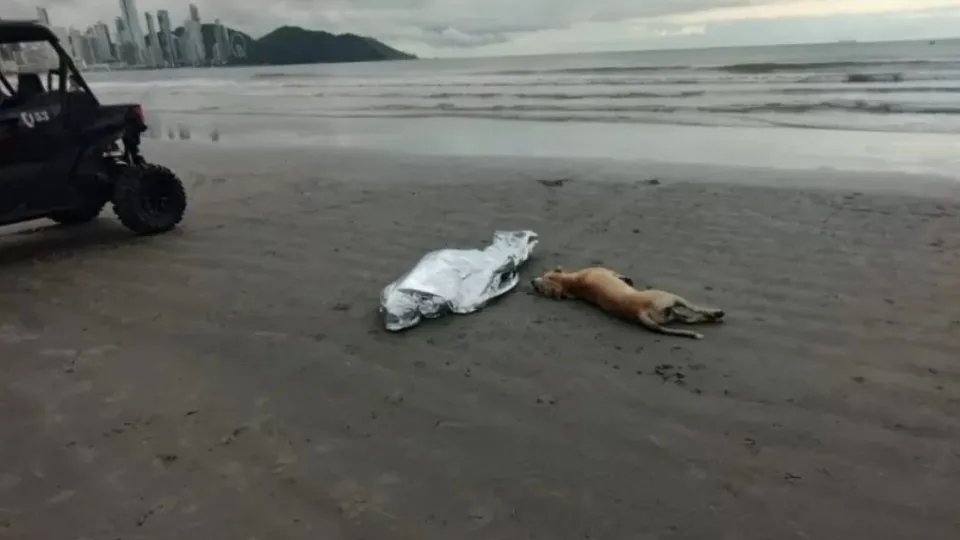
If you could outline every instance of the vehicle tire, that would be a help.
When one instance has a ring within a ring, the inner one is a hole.
[[[183,218],[186,208],[186,194],[181,180],[169,169],[155,165],[147,165],[140,167],[124,167],[115,180],[113,203],[113,209],[122,224],[139,235],[149,235],[167,232],[176,227]]]
[[[95,220],[101,213],[107,201],[98,201],[96,202],[91,202],[81,207],[51,213],[47,217],[57,223],[65,226],[83,224]]]

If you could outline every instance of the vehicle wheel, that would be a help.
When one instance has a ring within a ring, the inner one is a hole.
[[[141,167],[126,167],[116,179],[114,188],[113,209],[123,225],[138,234],[145,235],[163,233],[171,230],[177,226],[183,218],[186,207],[186,195],[182,182],[172,171],[164,167],[153,165],[148,165]]]
[[[92,202],[82,207],[50,213],[47,217],[60,225],[76,225],[90,222],[97,218],[101,213],[107,201],[98,201],[94,203]]]

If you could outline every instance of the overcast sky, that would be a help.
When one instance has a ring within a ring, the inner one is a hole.
[[[867,40],[960,37],[960,0],[201,0],[196,3],[205,22],[219,17],[226,25],[258,36],[284,23],[335,32],[352,32],[376,37],[391,45],[424,56],[466,56],[565,52],[829,41],[845,39]],[[111,25],[119,12],[118,0],[0,0],[0,17],[34,17],[36,5],[47,7],[53,24],[83,28],[100,19]],[[187,17],[189,0],[136,0],[140,12],[168,9],[175,24]]]

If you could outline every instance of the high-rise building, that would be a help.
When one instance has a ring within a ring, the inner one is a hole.
[[[70,49],[69,38],[69,34],[67,30],[63,27],[59,26],[53,26],[49,29],[54,33],[63,48],[64,47],[69,53]]]
[[[68,36],[68,43],[64,43],[64,48],[70,53],[75,63],[82,66],[84,63],[83,53],[84,41],[82,33],[75,28],[70,28]]]
[[[159,10],[157,13],[157,19],[159,27],[159,41],[161,45],[164,61],[170,65],[174,65],[179,62],[180,56],[176,46],[176,39],[173,33],[168,10]]]
[[[37,7],[36,9],[38,21],[42,24],[49,27],[51,24],[49,16],[46,8],[42,7]]]
[[[193,52],[186,35],[186,31],[177,42],[178,55],[180,59],[178,63],[181,65],[193,65]]]
[[[96,53],[94,45],[93,34],[92,28],[89,28],[85,33],[81,33],[79,30],[71,29],[70,38],[74,61],[80,66],[91,65],[97,63]]]
[[[70,54],[72,50],[68,30],[60,26],[51,26],[50,29],[56,37],[61,46]],[[49,52],[50,61],[55,63],[52,65],[57,65],[58,61],[56,58],[56,54],[52,48],[45,44],[44,49]]]
[[[191,3],[189,6],[189,18],[184,25],[185,30],[184,37],[190,41],[190,47],[192,51],[192,61],[195,65],[205,63],[206,61],[206,48],[203,36],[201,21],[198,8],[196,4]]]
[[[109,30],[107,25],[100,20],[92,27],[93,35],[93,41],[97,59],[98,62],[108,62],[114,59],[110,39]]]
[[[196,56],[196,52],[191,39],[190,30],[191,20],[188,19],[184,21],[183,28],[184,30],[179,40],[179,54],[183,65],[194,65],[197,63]]]
[[[214,24],[214,61],[218,64],[226,64],[228,61],[230,56],[229,51],[229,41],[226,35],[226,29],[219,19],[215,19]]]
[[[130,39],[128,35],[126,23],[122,17],[117,17],[115,21],[116,31],[116,39],[118,47],[130,41]]]
[[[121,17],[117,17],[116,21],[117,37],[116,49],[115,54],[116,58],[129,65],[138,65],[141,61],[137,48],[133,42],[129,29],[125,20]]]
[[[202,29],[200,23],[191,19],[184,21],[184,33],[181,42],[181,46],[184,62],[189,64],[198,65],[206,62],[206,58],[205,49],[203,41]]]
[[[156,38],[156,27],[154,21],[153,15],[148,12],[144,15],[146,23],[147,28],[146,39],[147,44],[151,44],[155,42]]]
[[[121,44],[118,48],[118,56],[122,62],[130,66],[135,66],[142,65],[142,61],[135,46],[130,40]]]
[[[158,38],[152,13],[146,12],[145,17],[147,28],[146,51],[146,60],[148,65],[156,67],[162,63],[162,59],[158,42]]]
[[[119,0],[121,14],[124,20],[129,36],[130,41],[134,46],[137,52],[137,56],[143,61],[144,60],[145,44],[144,34],[140,23],[140,19],[135,0]]]

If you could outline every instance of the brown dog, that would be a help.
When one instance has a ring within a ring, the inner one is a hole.
[[[703,338],[702,334],[692,331],[669,328],[664,325],[674,322],[690,324],[713,322],[721,322],[725,314],[722,310],[700,307],[672,293],[653,289],[640,291],[634,288],[632,280],[610,269],[598,267],[569,272],[559,267],[534,280],[530,283],[539,294],[556,299],[573,298],[585,300],[598,306],[606,311],[631,321],[637,322],[649,330],[663,334],[699,339]]]

